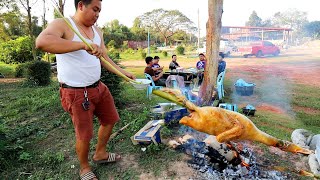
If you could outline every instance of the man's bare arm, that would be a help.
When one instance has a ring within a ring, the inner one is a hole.
[[[83,49],[85,50],[86,49],[86,45],[82,42],[78,42],[72,41],[68,38],[67,40],[68,34],[70,38],[72,36],[72,32],[64,21],[63,19],[56,19],[48,25],[48,27],[43,31],[39,35],[36,40],[36,48],[40,49],[47,52],[57,54],[66,53],[74,51]]]
[[[101,43],[100,47],[104,50],[102,55],[107,62],[108,62],[115,68],[123,74],[132,79],[135,79],[135,76],[119,67],[119,66],[112,61],[107,54],[107,50],[104,44],[103,36],[101,32],[98,28],[96,28],[100,35],[101,39]],[[116,74],[116,71],[112,68],[108,66],[107,65],[105,62],[101,61],[101,65],[106,69],[111,72]]]

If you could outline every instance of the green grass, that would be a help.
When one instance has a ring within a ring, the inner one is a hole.
[[[0,84],[0,111],[0,121],[4,123],[9,140],[10,140],[19,152],[16,156],[11,157],[5,171],[0,174],[0,179],[41,179],[78,179],[78,162],[74,150],[74,136],[72,123],[68,114],[64,112],[60,104],[57,82],[53,82],[50,86],[44,87],[28,87],[20,83],[12,83]],[[103,179],[108,179],[112,177],[116,179],[138,179],[137,174],[142,173],[139,167],[144,166],[156,174],[160,174],[167,163],[177,159],[176,152],[168,150],[164,145],[160,149],[149,147],[146,154],[140,150],[141,146],[133,146],[129,137],[133,135],[149,121],[148,114],[151,106],[155,105],[160,99],[154,96],[150,102],[147,98],[145,90],[137,91],[130,85],[124,84],[126,90],[121,95],[126,104],[126,109],[119,109],[121,120],[115,127],[114,132],[133,120],[133,124],[110,142],[108,147],[110,151],[119,152],[124,156],[131,155],[135,158],[139,165],[137,168],[125,167],[116,164],[109,166],[101,166],[92,165],[98,176]],[[93,152],[96,139],[93,139],[91,146],[91,152]],[[95,133],[99,125],[95,122]],[[170,159],[164,161],[162,157],[167,157]]]
[[[293,102],[291,103],[295,106],[299,107],[303,107],[305,109],[297,110],[296,115],[296,117],[297,121],[302,122],[306,127],[306,128],[311,130],[315,133],[320,133],[319,126],[320,128],[320,98],[319,93],[320,95],[320,89],[315,87],[304,85],[302,85],[298,84],[294,86]]]
[[[6,64],[2,62],[0,62],[0,73],[6,77],[14,77],[15,75],[15,69],[16,65],[14,64]]]

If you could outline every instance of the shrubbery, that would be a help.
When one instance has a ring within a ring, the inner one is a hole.
[[[151,45],[153,46],[150,46],[150,53],[157,53],[158,51],[156,46],[155,45]]]
[[[16,39],[1,43],[0,46],[0,61],[7,63],[7,64],[12,63],[22,63],[26,62],[31,61],[33,60],[32,51],[32,45],[34,44],[31,40],[31,38],[27,36],[23,36]],[[37,56],[41,56],[41,52],[39,51],[37,51]]]
[[[15,71],[15,77],[19,78],[26,77],[28,65],[28,63],[20,63],[20,64],[16,66]]]
[[[168,56],[168,52],[167,51],[163,51],[162,54],[165,58],[166,57]]]
[[[116,49],[112,48],[108,50],[108,55],[111,59],[116,60],[116,59],[120,59],[120,54]]]
[[[120,94],[123,89],[121,82],[122,82],[122,78],[108,71],[103,68],[102,67],[101,74],[101,81],[108,86],[109,89],[114,99],[116,106],[119,107],[123,106],[124,104],[121,99]],[[114,58],[111,57],[116,64],[118,64],[118,61]]]
[[[140,47],[137,52],[140,53],[141,57],[144,59],[145,59],[147,54],[144,49],[140,49]]]
[[[32,61],[28,66],[27,71],[27,75],[28,81],[32,83],[33,84],[41,86],[49,85],[51,81],[51,67],[50,63],[43,61]]]
[[[182,55],[184,54],[185,48],[182,46],[178,46],[176,49],[177,54]]]

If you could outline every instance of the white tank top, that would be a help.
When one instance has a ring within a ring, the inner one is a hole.
[[[83,87],[88,86],[94,83],[100,79],[101,73],[101,67],[100,60],[96,56],[90,55],[87,51],[83,50],[76,51],[62,54],[56,54],[57,64],[57,75],[59,83],[64,83],[70,86],[79,87]],[[92,27],[94,34],[93,43],[94,43],[100,46],[101,42],[100,36],[94,27]],[[79,30],[72,19],[68,18],[75,30],[79,32]],[[73,41],[81,42],[81,39],[74,33]],[[93,42],[85,37],[87,42],[91,44]]]

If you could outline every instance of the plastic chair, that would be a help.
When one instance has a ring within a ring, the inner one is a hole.
[[[151,99],[151,95],[153,90],[156,89],[160,89],[164,87],[162,86],[156,86],[152,78],[149,74],[145,73],[144,72],[146,79],[147,79],[151,81],[151,86],[150,84],[147,88],[147,98]]]
[[[182,91],[183,95],[185,95],[186,98],[193,103],[196,103],[197,101],[197,99],[193,97],[190,93],[190,90],[187,88],[181,88],[181,93]]]
[[[217,78],[217,84],[218,96],[219,100],[223,100],[222,99],[224,96],[224,88],[223,83],[224,81],[225,71],[224,71],[220,73]]]

